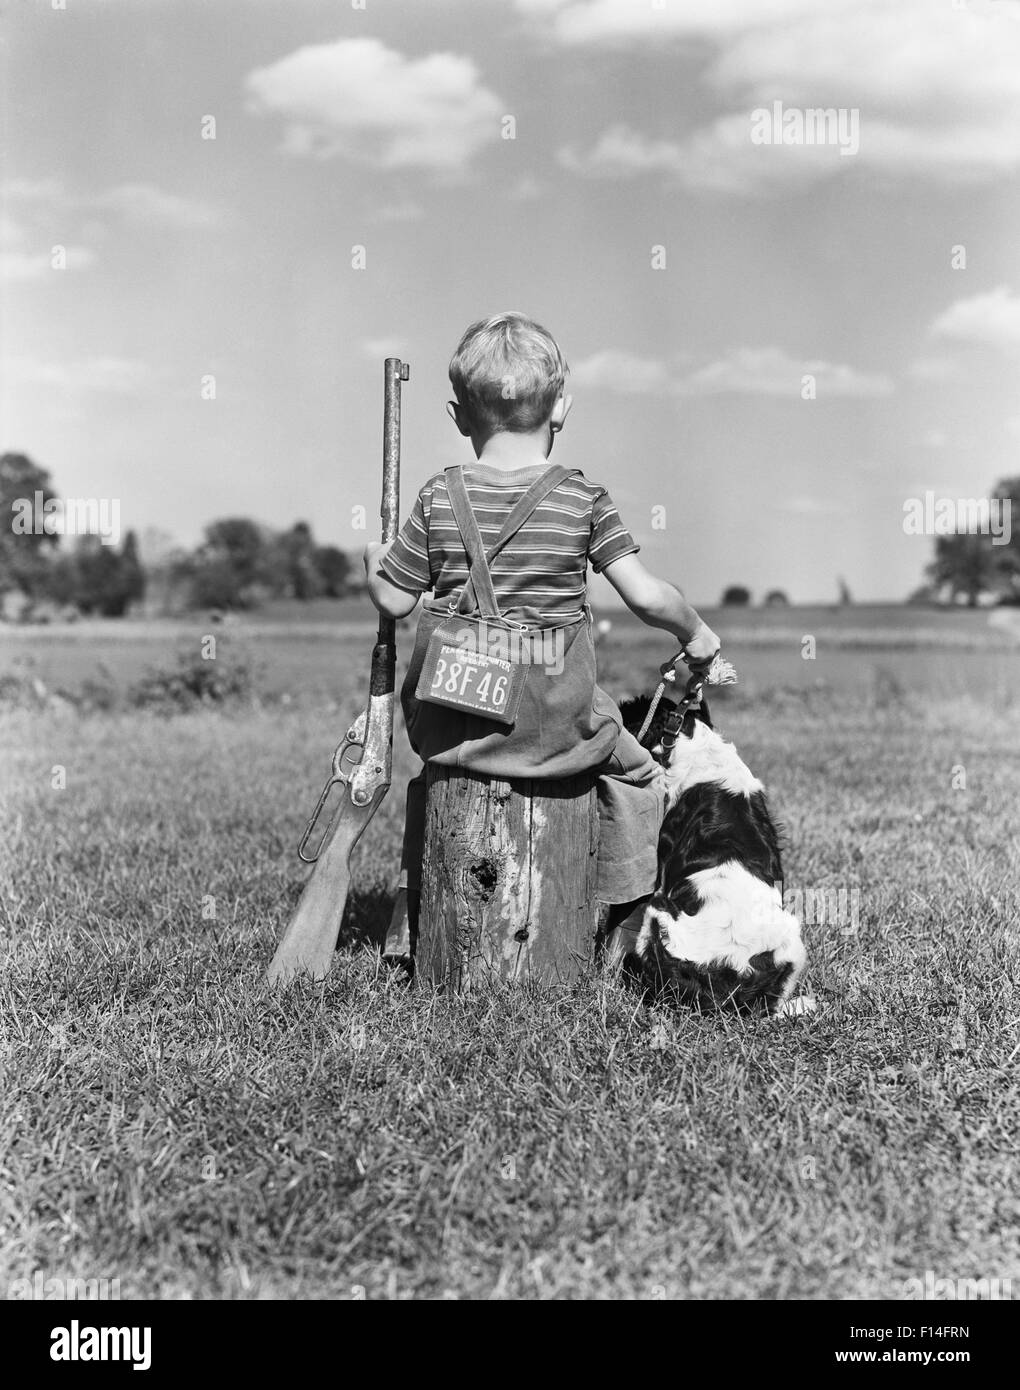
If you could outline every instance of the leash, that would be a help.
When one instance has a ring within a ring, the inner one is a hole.
[[[669,717],[670,724],[677,728],[690,708],[700,703],[703,686],[735,684],[737,680],[736,672],[731,663],[717,654],[708,668],[702,671],[692,671],[686,683],[682,696],[671,703],[675,706]],[[648,712],[637,735],[638,743],[642,742],[654,718],[659,705],[669,685],[675,686],[677,678],[676,664],[684,658],[682,650],[672,659],[660,666],[660,681],[652,698]]]

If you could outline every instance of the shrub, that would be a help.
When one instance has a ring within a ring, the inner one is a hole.
[[[42,682],[28,671],[16,670],[0,675],[0,708],[11,709],[34,709],[46,705],[48,693]]]
[[[255,671],[253,663],[246,654],[235,649],[227,650],[221,639],[217,658],[207,659],[191,650],[180,652],[173,666],[152,669],[129,689],[128,702],[135,707],[185,711],[198,705],[220,704],[251,699],[255,688]]]
[[[97,676],[85,678],[75,694],[65,691],[59,692],[63,698],[69,699],[80,711],[90,711],[109,712],[119,709],[123,701],[125,692],[105,665],[99,664]]]

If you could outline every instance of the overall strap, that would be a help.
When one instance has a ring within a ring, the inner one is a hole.
[[[465,613],[470,610],[465,605],[470,593],[475,600],[481,615],[485,620],[501,618],[485,556],[483,543],[464,482],[462,466],[457,465],[444,470],[452,510],[469,560],[469,577],[465,584],[458,606],[458,612]]]
[[[565,468],[561,465],[550,465],[532,484],[513,507],[496,539],[486,555],[486,561],[490,564],[544,500],[564,480],[581,470]]]
[[[488,567],[550,493],[564,480],[580,470],[552,464],[533,482],[511,510],[490,549],[483,555],[483,545],[464,482],[462,466],[457,465],[445,470],[452,509],[468,554],[471,572],[461,596],[458,611],[466,612],[465,603],[469,603],[472,588],[478,597],[479,608],[484,617],[498,616],[499,612]],[[490,601],[495,613],[485,613],[485,601]]]

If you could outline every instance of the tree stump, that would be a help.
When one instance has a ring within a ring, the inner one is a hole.
[[[597,914],[596,887],[598,824],[595,778],[590,775],[556,782],[525,780],[501,781],[461,770],[429,765],[427,773],[426,823],[420,918],[415,961],[415,977],[462,992],[485,980],[530,978],[543,984],[568,983],[577,979],[593,957]]]

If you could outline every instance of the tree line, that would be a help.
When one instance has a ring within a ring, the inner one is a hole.
[[[300,521],[280,532],[245,517],[228,517],[208,523],[198,546],[188,551],[161,533],[148,532],[140,539],[129,529],[121,540],[92,533],[64,537],[48,517],[59,513],[61,501],[47,472],[24,454],[7,453],[0,456],[0,593],[10,617],[55,609],[116,618],[144,600],[155,611],[253,608],[270,599],[285,597],[306,600],[318,597],[340,598],[358,590],[347,553],[334,546],[316,544],[309,524]]]
[[[114,545],[95,534],[80,534],[65,546],[58,531],[45,529],[45,511],[61,503],[48,472],[22,453],[6,453],[0,456],[0,595],[6,616],[40,616],[50,608],[117,618],[145,599],[154,612],[252,608],[272,598],[340,598],[362,590],[346,553],[335,546],[316,544],[309,524],[299,521],[281,532],[244,517],[222,518],[206,525],[200,544],[190,551],[174,545],[169,537],[148,532],[141,540],[130,530]],[[913,602],[1020,603],[1020,531],[1009,526],[1005,537],[974,528],[935,536],[934,558],[926,568],[926,583],[911,596]],[[1006,518],[1020,520],[1020,476],[999,481],[990,498],[1007,508]],[[733,585],[723,595],[724,606],[749,604],[752,596],[743,586]],[[765,598],[768,605],[784,603],[786,595],[775,590]],[[24,526],[25,510],[31,510],[36,524]]]

